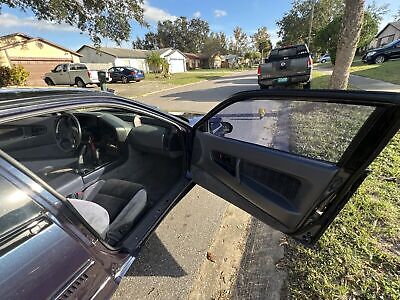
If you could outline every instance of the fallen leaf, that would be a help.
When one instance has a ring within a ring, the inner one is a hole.
[[[214,255],[210,252],[209,253],[208,251],[206,256],[208,260],[215,263],[215,259]]]

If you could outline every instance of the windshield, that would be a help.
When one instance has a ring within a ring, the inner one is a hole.
[[[391,43],[385,45],[383,48],[387,48],[391,47],[395,45],[399,42],[400,42],[400,40],[394,40],[396,41],[392,41]]]

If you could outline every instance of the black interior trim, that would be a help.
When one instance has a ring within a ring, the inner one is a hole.
[[[257,207],[271,218],[286,226],[284,232],[291,232],[295,231],[305,216],[314,208],[315,202],[321,196],[339,169],[335,165],[298,156],[285,152],[235,140],[216,136],[206,132],[197,132],[194,142],[194,149],[191,172],[194,181],[204,187],[217,194],[220,186],[214,185],[205,177],[204,173],[208,173],[212,177],[226,185],[242,197],[243,203],[250,203]],[[240,174],[236,174],[236,171],[228,171],[220,162],[216,162],[211,154],[220,152],[241,161]],[[250,165],[257,169],[257,172],[261,172],[259,176],[250,175]],[[279,189],[276,180],[280,179],[289,185],[281,185]],[[276,176],[272,182],[267,180]],[[245,205],[244,210],[250,210]],[[225,198],[230,201],[233,199]]]

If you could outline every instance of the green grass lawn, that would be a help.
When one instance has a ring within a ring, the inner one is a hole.
[[[390,60],[380,64],[366,64],[359,61],[352,64],[351,70],[351,74],[377,79],[396,84],[400,84],[400,72],[399,74],[400,66],[400,60],[396,60],[390,61]]]
[[[324,89],[328,88],[329,85],[330,75],[328,75],[323,72],[313,70],[312,75],[311,88],[314,89]],[[357,87],[350,84],[348,86],[348,90],[358,90],[358,88]]]
[[[325,74],[325,73],[313,70],[312,75],[311,88],[314,89],[323,89],[328,87],[329,83],[330,75]]]
[[[322,237],[315,248],[306,248],[292,240],[288,240],[285,257],[288,270],[288,280],[287,285],[289,298],[294,299],[400,299],[400,157],[400,132],[392,141],[370,167],[371,173]],[[336,160],[337,149],[334,143],[340,137],[346,141],[346,134],[351,131],[359,119],[365,118],[360,109],[333,112],[331,108],[313,113],[313,118],[306,112],[299,112],[290,116],[291,127],[295,129],[295,135],[290,137],[294,152],[330,160]],[[330,76],[317,73],[314,77],[314,84],[321,88],[326,87]],[[338,115],[354,117],[354,123],[349,122],[349,118],[337,118]],[[334,136],[327,137],[327,132],[334,132]]]
[[[180,73],[172,74],[170,78],[164,78],[161,74],[157,74],[151,73],[146,74],[146,80],[154,80],[166,84],[181,85],[185,84],[198,82],[204,80],[211,80],[220,78],[220,77],[232,74],[236,71],[233,70],[221,69],[214,69],[210,70],[203,70],[189,71],[184,73]]]
[[[334,66],[330,63],[332,62],[328,62],[324,63],[314,63],[313,65],[314,67],[323,68],[329,69],[333,67]]]

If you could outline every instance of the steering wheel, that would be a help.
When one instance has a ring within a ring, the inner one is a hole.
[[[58,119],[56,123],[55,132],[55,136],[56,142],[58,146],[62,151],[67,152],[75,151],[81,143],[82,137],[82,132],[80,124],[77,118],[73,114],[69,113],[63,113]]]

